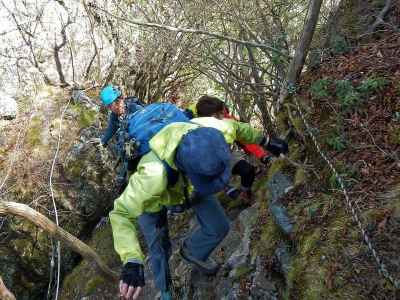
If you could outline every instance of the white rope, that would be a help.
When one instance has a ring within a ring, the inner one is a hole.
[[[59,128],[58,138],[56,151],[53,159],[49,178],[49,183],[55,216],[55,220],[58,227],[59,226],[59,222],[58,213],[55,201],[52,178],[54,171],[55,165],[59,151],[60,146],[61,142],[61,137],[63,118],[66,111],[70,103],[71,99],[69,99],[69,100],[61,114]],[[57,275],[56,288],[55,299],[57,300],[58,298],[59,292],[61,261],[61,250],[60,241],[57,241]],[[51,264],[51,269],[53,269],[54,265],[54,255],[52,255]],[[50,289],[51,281],[51,277],[49,287]]]

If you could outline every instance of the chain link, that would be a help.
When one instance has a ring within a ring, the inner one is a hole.
[[[342,177],[339,174],[336,169],[321,149],[321,148],[317,141],[315,136],[312,132],[311,128],[306,120],[303,112],[300,107],[299,103],[295,95],[292,95],[302,120],[305,125],[306,129],[319,153],[326,162],[334,174],[337,179],[344,194],[346,204],[348,208],[351,212],[353,219],[356,223],[368,248],[372,254],[378,267],[379,272],[383,275],[383,277],[390,281],[396,289],[400,289],[400,282],[393,277],[388,271],[377,252],[373,246],[371,240],[369,236],[365,230],[361,222],[358,214],[351,201],[346,188],[345,187]],[[294,91],[297,89],[293,88],[289,91]]]

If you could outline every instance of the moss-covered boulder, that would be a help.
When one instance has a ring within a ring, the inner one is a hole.
[[[2,200],[14,201],[27,204],[55,222],[54,206],[56,206],[59,225],[72,234],[83,239],[87,238],[99,219],[107,213],[115,197],[113,182],[113,170],[101,162],[99,150],[92,144],[86,142],[90,139],[100,135],[99,124],[105,117],[100,115],[97,107],[89,107],[80,103],[69,103],[69,92],[60,89],[45,87],[36,94],[28,98],[18,99],[20,111],[16,119],[7,123],[1,128],[2,134],[0,144],[0,178],[6,178],[1,192],[5,192]],[[55,240],[50,239],[48,234],[31,223],[19,217],[8,216],[0,219],[1,236],[0,247],[0,272],[6,284],[18,299],[46,299],[49,283],[51,288],[48,292],[53,293],[57,265]],[[78,255],[67,248],[61,247],[61,280],[65,274],[71,271],[79,259]],[[50,267],[52,258],[54,258],[55,267]],[[53,160],[57,151],[58,156],[53,165]],[[52,178],[50,187],[50,175],[52,171]]]

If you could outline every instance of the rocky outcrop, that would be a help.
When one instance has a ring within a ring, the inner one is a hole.
[[[52,188],[61,228],[86,241],[99,220],[104,216],[112,205],[115,194],[112,165],[112,154],[109,163],[103,164],[99,149],[90,142],[91,138],[99,136],[98,122],[103,118],[94,107],[89,107],[80,103],[69,103],[63,116],[60,145],[57,162],[53,171]],[[69,95],[62,90],[48,89],[41,92],[22,105],[26,109],[18,114],[17,119],[5,126],[0,143],[0,162],[4,168],[0,168],[0,177],[3,180],[9,172],[8,180],[4,183],[3,199],[27,204],[53,220],[55,218],[49,183],[49,177],[58,139],[61,113],[68,102]],[[23,219],[9,216],[0,219],[1,240],[0,245],[0,272],[7,287],[16,295],[17,299],[45,299],[50,281],[52,287],[56,277],[51,278],[50,261],[55,255],[55,241],[50,239],[48,234]],[[62,246],[61,251],[61,277],[70,272],[80,259],[77,254]],[[21,129],[20,140],[16,139],[17,134]],[[53,287],[48,291],[53,293]]]

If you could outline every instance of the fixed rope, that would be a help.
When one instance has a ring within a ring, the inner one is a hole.
[[[350,211],[353,219],[356,223],[369,250],[372,254],[378,267],[379,272],[383,275],[384,278],[391,282],[396,289],[400,289],[400,282],[393,277],[388,271],[385,265],[378,254],[373,245],[370,238],[360,220],[360,218],[349,196],[347,189],[345,188],[344,181],[331,162],[322,150],[306,119],[304,114],[300,107],[299,103],[297,99],[294,94],[295,90],[293,86],[289,91],[292,95],[296,105],[297,109],[306,128],[307,132],[310,136],[316,148],[320,155],[325,161],[335,176],[339,184],[342,191],[343,191],[346,205]]]
[[[71,99],[70,98],[68,102],[65,106],[61,114],[59,126],[58,138],[56,150],[52,163],[49,179],[49,184],[54,211],[56,224],[59,226],[59,221],[57,208],[54,195],[52,179],[54,171],[55,165],[59,151],[61,140],[62,127],[64,115],[70,103]],[[60,241],[57,241],[57,275],[56,286],[55,299],[58,300],[59,290],[60,279],[61,265],[61,248]],[[51,262],[51,274],[54,267],[54,250],[53,252]],[[52,278],[50,278],[49,287],[49,292],[50,289]]]

